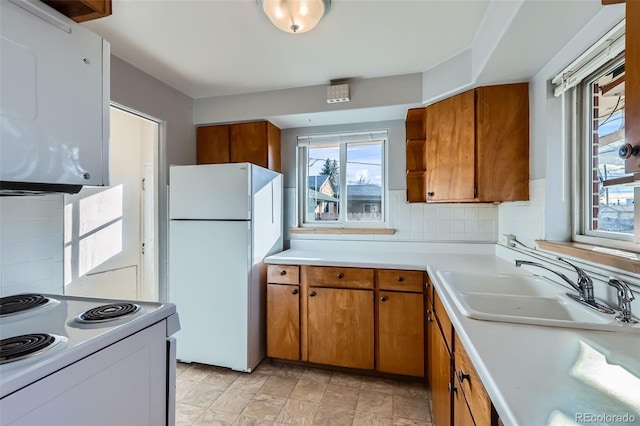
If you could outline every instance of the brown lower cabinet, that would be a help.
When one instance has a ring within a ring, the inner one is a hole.
[[[441,426],[452,424],[451,401],[451,394],[449,388],[451,381],[451,356],[432,310],[427,316],[428,338],[428,378],[432,400],[432,416],[434,425]]]
[[[453,417],[455,420],[455,426],[475,426],[475,424],[469,408],[466,402],[464,397],[461,392],[454,392],[454,410]]]
[[[315,363],[363,369],[374,369],[374,328],[373,291],[367,290],[338,289],[315,287],[310,287],[308,303],[308,361]]]
[[[382,269],[287,265],[267,265],[267,355],[271,357],[329,365],[361,369],[418,377],[424,377],[424,300],[423,289],[426,278],[426,272]]]
[[[378,298],[378,370],[383,372],[420,377],[424,375],[424,329],[422,325],[423,321],[423,294],[389,291],[380,291]]]
[[[273,284],[271,283],[267,285],[267,320],[270,325],[267,335],[267,355],[270,357],[294,360],[300,360],[300,298],[299,285]]]
[[[429,365],[427,376],[431,391],[433,406],[432,413],[434,426],[466,425],[485,426],[493,426],[498,424],[498,419],[494,412],[490,399],[460,339],[452,325],[433,285],[430,282],[427,288],[434,293],[426,298],[435,302],[427,307],[427,324]]]

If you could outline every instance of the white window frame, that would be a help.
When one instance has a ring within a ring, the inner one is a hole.
[[[297,175],[297,201],[298,227],[320,228],[387,228],[389,223],[388,192],[388,172],[387,168],[389,143],[388,128],[364,131],[350,131],[335,133],[330,133],[303,135],[298,136],[297,141],[296,159]],[[382,141],[382,157],[381,162],[382,184],[381,199],[382,221],[347,221],[347,215],[346,176],[347,149],[340,147],[340,187],[342,195],[339,202],[339,208],[341,220],[335,221],[307,221],[307,192],[308,172],[307,161],[308,155],[307,146],[337,145],[345,146],[350,143],[367,142],[375,142]]]
[[[624,62],[624,21],[622,21],[553,79],[554,95],[563,97],[564,122],[568,127],[575,160],[571,175],[572,181],[571,201],[573,213],[572,239],[577,242],[624,250],[638,251],[640,240],[640,206],[634,207],[634,236],[605,231],[591,230],[590,222],[591,216],[591,191],[590,186],[592,169],[590,125],[591,110],[590,86],[596,77]],[[634,200],[640,200],[640,188],[636,187],[634,191]]]

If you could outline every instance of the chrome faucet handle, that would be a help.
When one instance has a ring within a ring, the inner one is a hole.
[[[557,257],[556,259],[565,263],[571,266],[576,272],[578,276],[577,283],[581,290],[582,294],[581,294],[584,299],[589,302],[594,302],[593,286],[593,282],[591,278],[587,275],[585,271],[580,268],[572,263],[561,257]]]
[[[638,322],[632,317],[631,306],[631,302],[636,298],[627,283],[614,277],[610,277],[608,283],[617,290],[618,305],[620,310],[620,315],[615,318],[619,321],[626,323],[633,323]]]

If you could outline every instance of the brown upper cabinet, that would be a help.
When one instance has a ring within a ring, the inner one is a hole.
[[[83,22],[105,17],[112,14],[111,0],[43,0],[43,2],[61,13],[77,22]]]
[[[280,172],[281,168],[280,137],[280,129],[267,121],[197,127],[197,164],[208,164],[248,162]]]
[[[515,84],[480,87],[428,106],[426,112],[426,184],[427,202],[494,202],[529,200],[529,108],[528,83]]]
[[[426,202],[426,192],[425,188],[426,178],[426,158],[425,154],[426,144],[426,108],[416,108],[408,110],[405,123],[406,137],[406,168],[407,202]]]
[[[625,71],[625,138],[627,143],[633,146],[640,146],[640,1],[628,1],[626,4],[626,22]],[[625,168],[627,173],[635,173],[640,172],[640,156],[632,156],[627,159]]]

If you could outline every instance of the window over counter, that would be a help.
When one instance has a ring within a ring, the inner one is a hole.
[[[324,227],[340,227],[367,228],[384,227],[386,223],[386,162],[388,133],[385,129],[373,131],[302,136],[298,136],[298,207],[301,226]]]
[[[583,225],[585,234],[611,238],[632,240],[635,231],[634,216],[634,187],[627,185],[633,178],[633,174],[625,174],[625,160],[619,156],[619,149],[625,145],[625,95],[624,84],[625,68],[624,57],[610,62],[581,84],[582,96],[585,112],[585,123],[586,131],[583,138],[584,166],[583,178],[585,183]]]
[[[565,124],[568,126],[566,134],[572,133],[574,165],[572,190],[574,211],[573,239],[578,242],[635,250],[640,239],[640,210],[636,213],[635,200],[640,194],[632,173],[625,173],[625,159],[622,155],[625,147],[625,27],[623,21],[614,28],[551,81],[555,86],[555,94],[562,97]]]

